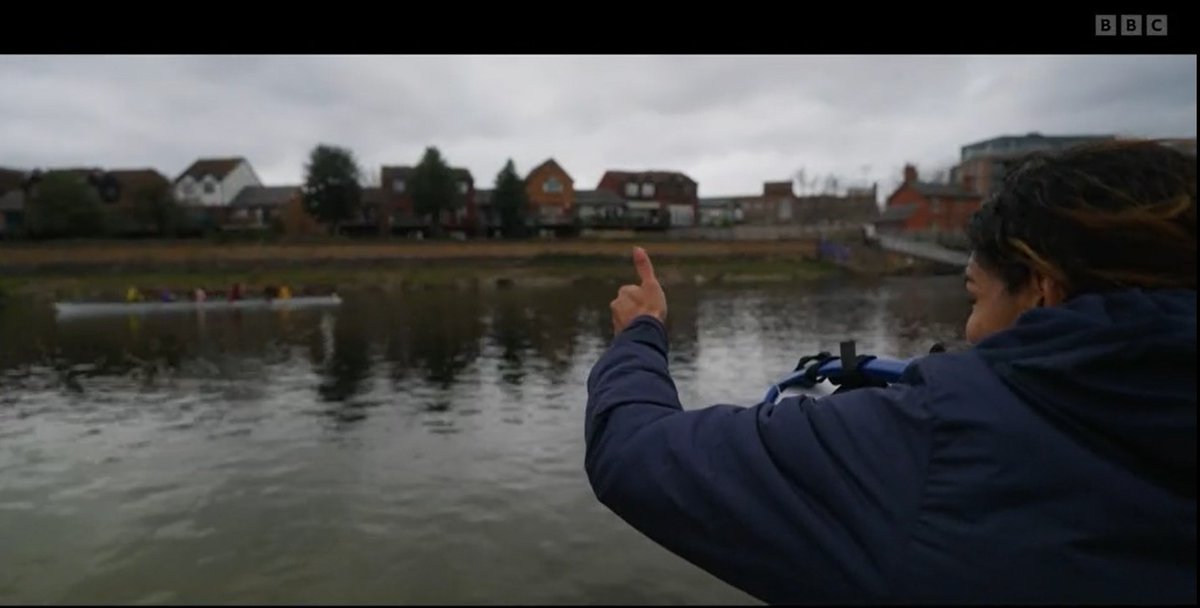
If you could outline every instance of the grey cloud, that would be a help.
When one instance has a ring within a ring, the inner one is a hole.
[[[1144,136],[1196,136],[1196,56],[938,56],[934,57],[868,56],[599,56],[39,57],[8,57],[0,62],[0,165],[24,167],[76,165],[153,166],[173,177],[197,156],[246,155],[264,180],[273,183],[299,182],[307,153],[321,141],[351,147],[366,170],[377,173],[379,164],[416,162],[425,146],[437,145],[454,164],[470,168],[480,183],[490,183],[508,157],[523,171],[553,155],[583,187],[591,187],[608,168],[659,168],[685,170],[700,182],[703,195],[755,192],[764,180],[787,179],[798,167],[893,185],[906,161],[931,170],[953,162],[961,145],[1005,133],[1113,132]]]

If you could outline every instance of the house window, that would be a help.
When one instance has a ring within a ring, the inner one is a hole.
[[[543,187],[543,191],[546,193],[561,193],[563,190],[563,185],[560,181],[553,177],[551,177],[544,182]]]
[[[185,196],[191,196],[195,194],[195,184],[190,180],[183,182],[182,189]]]
[[[638,185],[632,182],[626,183],[625,192],[627,197],[634,197],[638,196]]]
[[[205,194],[213,194],[216,190],[216,186],[214,182],[210,179],[206,179],[203,185],[203,190]]]
[[[460,181],[458,184],[458,189],[460,194],[467,194],[469,189],[468,183],[464,181]]]
[[[642,195],[645,197],[653,197],[655,193],[655,187],[653,183],[646,183],[642,185]]]
[[[405,190],[405,182],[402,178],[397,178],[393,180],[392,187],[393,191],[397,193],[403,193]]]

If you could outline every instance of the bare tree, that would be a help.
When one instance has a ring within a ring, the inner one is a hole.
[[[825,177],[824,184],[824,194],[833,196],[838,194],[838,190],[839,180],[836,175],[831,173]]]
[[[797,193],[801,196],[805,195],[805,189],[807,184],[806,177],[806,171],[804,167],[800,167],[796,172],[794,176],[794,180],[796,187]]]

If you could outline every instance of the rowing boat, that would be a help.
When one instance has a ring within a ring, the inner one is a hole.
[[[198,301],[187,300],[175,301],[111,302],[55,302],[54,307],[58,317],[75,316],[93,316],[123,314],[181,313],[207,311],[242,310],[283,310],[330,307],[339,306],[343,300],[334,294],[326,296],[301,296],[284,299],[251,298],[232,301],[217,299]]]

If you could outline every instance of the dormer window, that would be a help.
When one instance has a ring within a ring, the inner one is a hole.
[[[460,194],[467,194],[469,190],[469,184],[465,181],[459,181],[458,184],[458,189]]]
[[[552,177],[543,182],[543,192],[548,193],[561,193],[563,190],[563,183],[553,177]]]
[[[400,178],[395,178],[392,183],[392,188],[395,193],[403,193],[406,187],[405,180]]]
[[[653,183],[644,183],[641,188],[642,196],[645,197],[653,197],[655,194],[655,187]]]
[[[627,197],[638,197],[638,185],[633,182],[628,182],[625,187],[625,193]]]
[[[216,186],[215,182],[211,177],[207,177],[204,181],[203,186],[203,190],[205,194],[213,194],[216,190]]]

